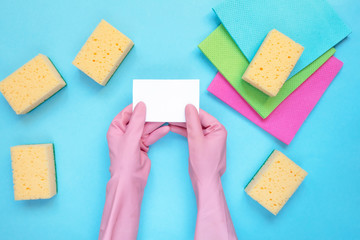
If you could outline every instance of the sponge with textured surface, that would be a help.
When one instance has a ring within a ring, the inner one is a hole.
[[[130,39],[108,23],[104,20],[102,20],[91,35],[74,60],[73,64],[98,83],[105,86],[122,61],[134,45]]]
[[[11,147],[11,155],[13,172],[14,192],[15,200],[44,199],[50,198],[56,194],[56,184],[55,165],[53,144],[38,144],[36,145],[22,145]]]
[[[308,173],[301,168],[279,151],[274,150],[270,156],[245,188],[245,192],[269,211],[275,215],[277,214],[296,190]]]
[[[39,54],[16,71],[2,81],[0,83],[0,91],[4,96],[10,105],[17,114],[24,114],[30,111],[46,100],[66,85],[64,81],[50,60],[45,55]]]
[[[258,51],[246,70],[242,78],[246,81],[266,94],[270,96],[276,96],[282,86],[290,74],[296,63],[300,57],[304,49],[302,46],[283,34],[274,29],[275,30],[270,31],[263,42]]]

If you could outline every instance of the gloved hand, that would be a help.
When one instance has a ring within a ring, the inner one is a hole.
[[[226,144],[227,132],[223,125],[218,122],[214,117],[202,110],[198,113],[196,108],[192,105],[188,105],[185,110],[186,118],[186,124],[182,123],[170,123],[170,130],[187,137],[189,149],[189,172],[196,197],[198,210],[197,220],[195,234],[195,239],[202,240],[213,240],[237,239],[235,231],[227,205],[221,182],[221,177],[225,171],[226,167]]]
[[[160,126],[164,123],[145,123],[146,108],[144,103],[140,102],[132,112],[132,105],[128,106],[115,117],[110,126],[107,135],[111,164],[110,169],[111,177],[107,185],[106,194],[106,200],[104,208],[100,230],[99,239],[103,240],[118,239],[131,240],[136,239],[139,222],[141,204],[145,187],[149,173],[151,164],[147,154],[149,146],[167,134],[170,130],[170,126]]]

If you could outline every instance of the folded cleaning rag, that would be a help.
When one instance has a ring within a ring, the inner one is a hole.
[[[332,57],[323,65],[306,81],[298,88],[284,101],[274,111],[268,118],[263,119],[253,110],[220,73],[218,73],[208,88],[209,93],[210,92],[254,123],[278,139],[286,144],[290,143],[301,126],[320,98],[342,67],[343,63],[335,57]]]
[[[249,1],[241,0],[227,0],[222,3],[213,9],[236,43],[249,61],[254,57],[263,40],[270,30],[276,29],[304,47],[305,49],[301,57],[289,77],[293,76],[351,33],[350,29],[340,18],[326,0],[279,0],[275,1],[261,0],[253,0]]]
[[[242,76],[246,69],[249,63],[223,26],[221,24],[217,29],[212,32],[204,41],[199,44],[200,49],[226,79],[235,89],[254,109],[262,118],[268,117],[274,109],[298,87],[335,53],[335,49],[332,48],[298,73],[286,81],[276,97],[270,97],[257,89],[242,79]]]

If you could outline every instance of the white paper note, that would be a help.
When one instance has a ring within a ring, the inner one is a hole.
[[[146,104],[146,122],[185,122],[185,106],[188,104],[193,104],[199,111],[199,80],[192,79],[178,80],[162,80],[144,79],[140,80],[136,79],[133,82],[133,107],[135,107],[137,103],[141,101]]]

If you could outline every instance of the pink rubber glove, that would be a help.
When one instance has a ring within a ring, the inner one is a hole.
[[[221,182],[221,177],[225,171],[226,167],[226,144],[227,132],[223,125],[213,117],[201,109],[199,114],[193,105],[188,105],[185,110],[186,118],[186,124],[176,123],[170,124],[171,131],[178,133],[188,138],[189,154],[189,172],[196,197],[198,210],[195,234],[195,239],[200,240],[222,240],[237,239],[235,231],[227,205]]]
[[[169,126],[160,126],[164,123],[145,123],[146,108],[144,103],[140,102],[132,112],[132,105],[128,106],[115,117],[110,126],[107,135],[111,164],[110,169],[111,177],[107,185],[106,194],[106,200],[104,208],[100,230],[99,239],[106,240],[114,239],[131,240],[135,240],[137,236],[140,216],[141,203],[151,164],[147,154],[149,146],[167,134],[171,130]]]

